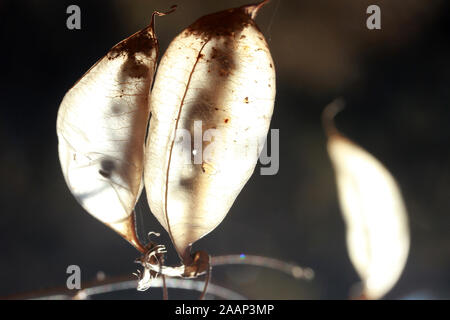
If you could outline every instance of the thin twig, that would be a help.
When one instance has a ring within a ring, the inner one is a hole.
[[[167,300],[169,299],[168,294],[168,290],[166,282],[166,276],[162,274],[161,273],[162,284],[163,296],[163,300]],[[160,267],[161,269],[161,264],[164,264],[164,257],[162,257],[160,263]]]
[[[241,255],[228,255],[212,257],[211,260],[211,266],[220,266],[237,264],[240,265],[249,265],[263,267],[273,269],[287,274],[297,279],[312,280],[314,277],[314,271],[310,268],[304,268],[297,265],[280,260],[261,256],[240,254]],[[175,266],[154,266],[148,263],[148,267],[152,270],[168,277],[179,277],[183,275],[185,269],[185,265]]]
[[[204,283],[204,287],[199,298],[199,300],[203,300],[205,298],[208,288],[208,287],[210,280],[212,271],[212,267],[211,263],[209,263],[205,278]]]
[[[167,300],[169,299],[168,294],[168,288],[166,282],[166,277],[163,275],[161,275],[162,282],[163,296],[163,300]]]
[[[285,273],[297,279],[313,280],[314,276],[314,271],[310,268],[303,268],[297,265],[290,263],[285,262],[277,259],[260,256],[240,254],[241,255],[228,255],[212,257],[211,262],[211,266],[220,266],[236,264],[241,265],[249,265],[263,267],[273,269]]]

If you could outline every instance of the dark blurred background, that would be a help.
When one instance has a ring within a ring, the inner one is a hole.
[[[260,13],[256,20],[269,43],[277,71],[277,96],[271,128],[280,128],[280,170],[276,176],[260,176],[258,168],[221,225],[194,246],[216,255],[235,253],[257,254],[294,262],[314,269],[316,277],[312,282],[294,281],[284,274],[260,268],[239,266],[221,267],[214,270],[213,281],[255,299],[347,299],[352,287],[359,279],[348,258],[345,241],[345,228],[338,205],[333,171],[325,149],[326,140],[320,121],[320,114],[326,104],[340,95],[347,101],[347,107],[336,119],[339,129],[383,162],[398,180],[409,212],[412,241],[409,258],[402,277],[386,298],[450,298],[450,128],[449,90],[450,80],[450,2],[431,0],[388,1],[364,0],[272,0]],[[71,195],[63,179],[57,154],[56,117],[58,107],[65,93],[81,75],[116,43],[147,25],[153,10],[164,11],[173,4],[178,4],[178,10],[169,16],[157,18],[156,27],[162,52],[180,31],[202,15],[248,3],[244,1],[177,0],[173,2],[145,0],[121,1],[0,1],[1,64],[0,83],[0,297],[65,285],[67,265],[74,264],[81,266],[83,280],[92,280],[100,270],[108,277],[131,274],[138,267],[132,262],[139,254],[115,233],[83,211]],[[162,232],[161,242],[169,245],[169,238],[150,213],[144,197],[137,206],[141,237],[150,230]],[[381,6],[381,30],[367,30],[366,25],[366,9],[371,3]],[[73,3],[81,7],[81,30],[68,30],[66,8]],[[131,291],[113,296],[123,298],[162,297],[158,288],[143,296]],[[178,262],[170,245],[169,263]],[[185,293],[181,297],[195,298],[197,293]]]

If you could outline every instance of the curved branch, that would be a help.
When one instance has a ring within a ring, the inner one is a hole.
[[[212,257],[211,262],[212,266],[238,265],[249,265],[267,268],[282,272],[287,274],[297,279],[312,280],[314,277],[314,271],[310,268],[304,268],[297,265],[280,260],[272,258],[262,256],[239,254],[241,255],[228,255]]]
[[[107,293],[136,289],[137,285],[137,280],[118,280],[120,281],[102,284],[79,290],[75,295],[63,294],[57,294],[33,298],[31,299],[44,300],[67,300],[72,299],[81,300],[85,300],[92,296]],[[203,292],[204,288],[204,281],[169,278],[165,280],[167,288],[188,290],[192,290],[200,292]],[[225,300],[246,300],[247,298],[229,289],[213,284],[209,284],[207,294],[212,295]],[[163,281],[160,276],[152,282],[152,287],[163,287],[164,285]]]
[[[261,256],[240,254],[241,255],[228,255],[212,257],[211,260],[211,266],[223,266],[236,264],[237,265],[249,265],[267,268],[282,272],[297,279],[310,280],[314,279],[314,271],[309,267],[304,268],[292,263],[289,263],[278,259]],[[185,266],[183,265],[174,267],[166,266],[159,267],[149,264],[145,265],[150,268],[150,270],[160,273],[169,277],[181,277],[184,273]],[[198,276],[205,274],[203,273],[199,273]]]

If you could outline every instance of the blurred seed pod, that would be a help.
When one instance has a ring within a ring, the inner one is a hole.
[[[342,101],[335,101],[326,108],[323,114],[324,124],[328,137],[328,150],[335,172],[340,207],[346,224],[347,244],[350,258],[363,283],[363,290],[362,297],[369,299],[378,299],[383,297],[397,282],[404,268],[409,251],[410,241],[407,212],[398,186],[395,180],[386,168],[372,155],[339,133],[333,123],[333,117],[343,106]]]

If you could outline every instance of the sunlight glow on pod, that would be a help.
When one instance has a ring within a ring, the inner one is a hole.
[[[191,264],[190,245],[209,233],[223,220],[238,195],[252,174],[269,129],[275,98],[275,77],[274,64],[267,43],[253,20],[264,2],[256,5],[249,5],[216,13],[202,17],[186,29],[173,40],[160,62],[150,100],[152,115],[148,134],[144,178],[148,201],[152,212],[169,234],[184,264]],[[199,123],[202,134],[199,145],[194,144],[194,130]],[[187,144],[179,133],[183,129],[191,134],[192,142]],[[186,145],[195,147],[188,152],[186,160]]]
[[[328,135],[328,150],[335,172],[340,205],[347,228],[347,245],[351,261],[362,279],[364,288],[363,296],[369,299],[378,299],[384,296],[397,282],[404,268],[408,255],[410,240],[407,214],[400,191],[395,180],[388,171],[379,161],[366,151],[341,135],[335,128],[332,120],[337,111],[342,108],[342,102],[336,101],[323,110],[324,125]]]
[[[155,71],[158,52],[158,45],[154,30],[154,15],[165,15],[156,11],[152,16],[150,25],[117,44],[84,75],[66,94],[59,108],[57,122],[57,132],[59,144],[59,156],[65,180],[71,192],[86,211],[119,233],[139,250],[143,251],[135,232],[133,210],[144,185],[142,181],[145,137],[149,116],[148,98]]]

